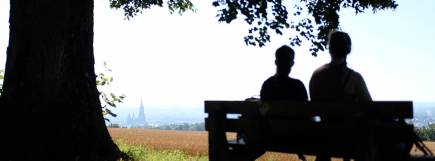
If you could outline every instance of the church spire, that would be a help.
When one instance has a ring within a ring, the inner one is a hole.
[[[139,108],[139,112],[137,118],[137,122],[142,125],[145,125],[146,124],[146,120],[144,110],[142,96],[141,98],[141,103]]]

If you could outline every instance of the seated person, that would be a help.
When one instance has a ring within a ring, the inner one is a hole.
[[[260,99],[263,101],[284,100],[297,101],[307,101],[308,99],[307,93],[306,89],[304,85],[300,80],[289,77],[290,71],[294,64],[294,51],[288,46],[284,45],[276,50],[275,55],[276,74],[267,79],[263,84],[260,93]],[[302,154],[298,154],[299,159],[304,161],[307,159]]]
[[[347,67],[346,63],[346,59],[351,50],[351,39],[347,33],[338,31],[335,31],[330,34],[328,47],[331,58],[331,62],[322,66],[315,70],[311,78],[309,86],[311,101],[337,102],[341,101],[352,102],[361,102],[372,101],[371,97],[363,78],[359,73]],[[330,156],[326,155],[318,155],[315,161],[331,161]],[[349,158],[345,158],[345,160],[349,160]],[[333,119],[328,121],[334,121]]]
[[[303,101],[307,101],[308,98],[306,89],[304,85],[300,80],[288,77],[294,62],[294,51],[288,46],[284,45],[276,50],[275,54],[276,74],[267,79],[263,84],[260,93],[260,98],[262,101],[275,100],[286,100]]]

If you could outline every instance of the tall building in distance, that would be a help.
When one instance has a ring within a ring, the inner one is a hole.
[[[141,97],[141,101],[139,109],[137,116],[135,116],[134,112],[131,116],[129,113],[127,120],[128,125],[131,127],[145,127],[147,125],[146,120],[144,109],[142,98]]]

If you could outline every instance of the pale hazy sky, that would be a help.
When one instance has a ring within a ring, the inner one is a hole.
[[[127,97],[122,107],[138,107],[141,96],[146,107],[168,108],[173,107],[201,107],[204,100],[240,100],[259,94],[262,82],[275,73],[274,58],[274,50],[284,44],[288,44],[288,36],[272,37],[272,42],[262,48],[246,46],[243,40],[248,28],[243,21],[237,21],[230,24],[219,24],[216,17],[217,10],[211,6],[211,1],[198,0],[193,2],[197,8],[197,13],[185,13],[182,17],[177,14],[170,15],[167,9],[155,7],[129,21],[124,20],[123,13],[109,8],[108,0],[95,0],[95,41],[94,46],[97,70],[101,70],[102,64],[105,60],[112,70],[115,81],[111,88],[116,93],[124,93]],[[422,0],[416,1],[398,0],[399,7],[395,10],[380,11],[373,15],[371,11],[356,16],[352,10],[341,10],[340,19],[342,30],[349,33],[352,39],[352,52],[348,58],[349,66],[363,75],[372,96],[375,100],[411,100],[417,102],[435,102],[435,0]],[[300,47],[295,47],[296,55],[296,63],[290,75],[303,81],[307,88],[313,70],[329,61],[329,55],[325,52],[316,57],[311,56],[308,50],[309,44],[305,43]],[[8,21],[9,1],[4,0],[0,2],[0,68],[4,68],[8,38]]]

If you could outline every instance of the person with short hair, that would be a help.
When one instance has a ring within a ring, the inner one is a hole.
[[[294,53],[293,49],[286,45],[284,45],[276,50],[275,54],[276,74],[267,79],[263,84],[260,93],[260,99],[264,101],[265,100],[284,100],[303,101],[307,101],[308,99],[307,93],[306,89],[304,85],[300,80],[288,77],[294,64]]]
[[[263,84],[260,93],[260,99],[263,101],[277,101],[281,100],[294,101],[308,101],[307,91],[304,85],[300,80],[289,77],[289,75],[294,64],[294,57],[295,53],[293,49],[286,45],[284,45],[276,50],[275,55],[276,74],[267,79]],[[298,154],[299,159],[306,161],[305,155]]]

